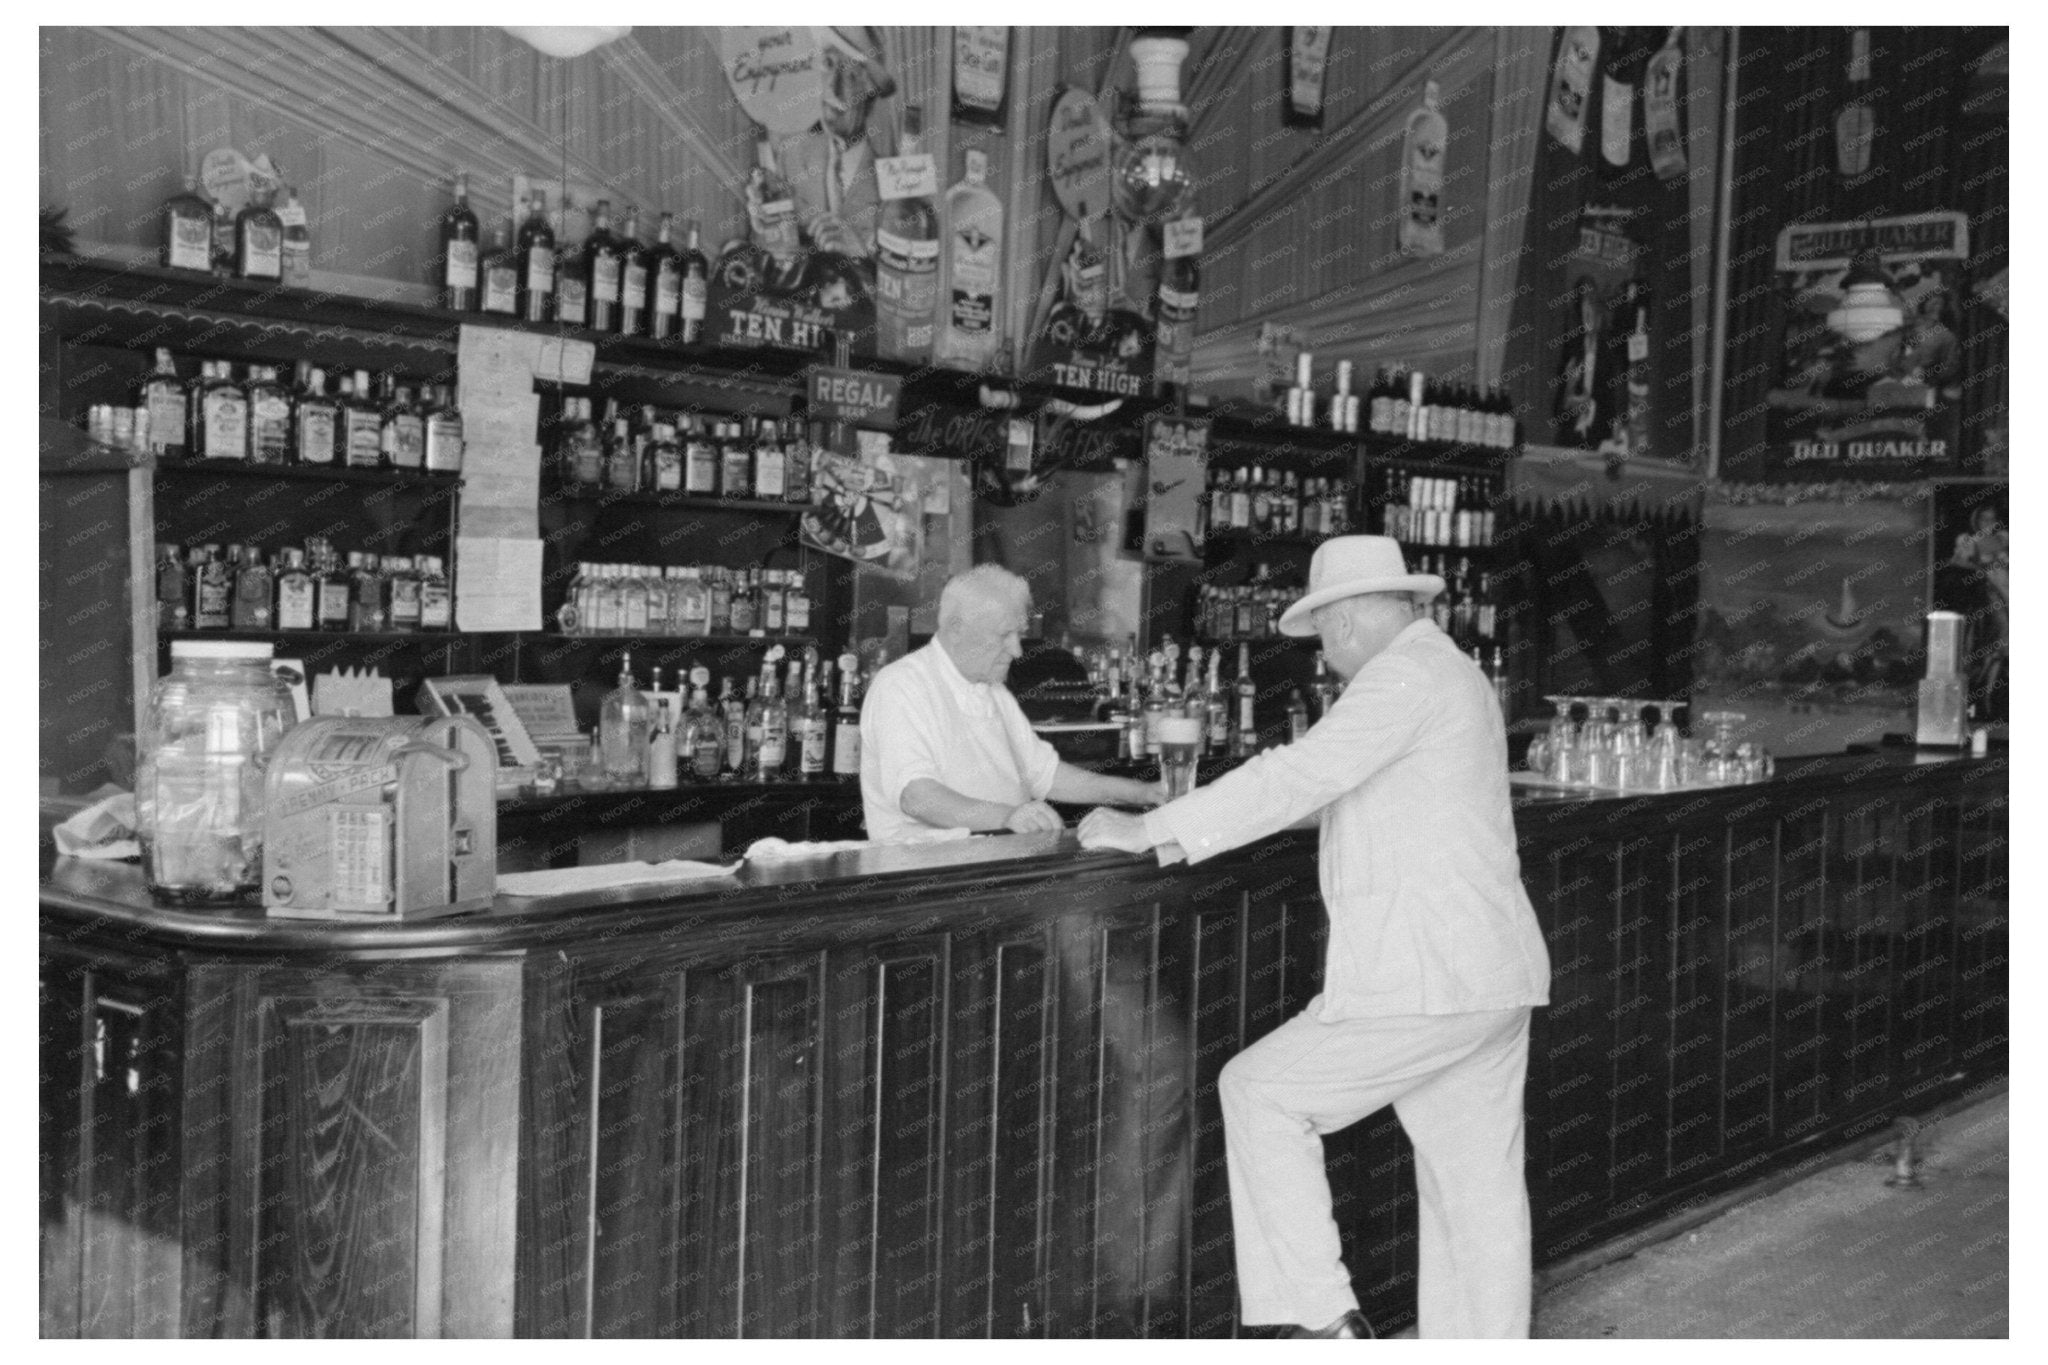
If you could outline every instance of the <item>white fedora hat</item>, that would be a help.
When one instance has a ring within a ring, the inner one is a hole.
[[[1317,547],[1311,562],[1307,593],[1284,612],[1277,627],[1284,636],[1307,637],[1318,633],[1309,615],[1320,606],[1352,596],[1374,593],[1407,593],[1426,603],[1445,590],[1445,581],[1437,575],[1408,573],[1398,541],[1385,536],[1353,535],[1330,538]]]

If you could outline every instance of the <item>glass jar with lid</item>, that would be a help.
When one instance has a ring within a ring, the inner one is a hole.
[[[171,670],[152,687],[138,758],[136,812],[145,872],[151,892],[159,899],[184,904],[228,904],[260,890],[264,771],[269,754],[295,718],[290,692],[271,670],[272,646],[266,643],[174,640]]]

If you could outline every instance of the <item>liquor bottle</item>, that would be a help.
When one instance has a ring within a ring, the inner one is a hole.
[[[195,630],[227,630],[231,625],[232,581],[227,564],[221,557],[221,547],[213,542],[199,546],[192,564],[191,583],[191,623]]]
[[[659,217],[656,242],[646,253],[643,264],[646,292],[644,304],[648,335],[658,340],[678,339],[681,329],[681,306],[683,259],[673,243],[674,215],[664,210]]]
[[[701,637],[710,632],[709,592],[698,569],[680,570],[671,593],[670,628],[674,634],[686,637]]]
[[[654,253],[642,243],[639,233],[639,212],[636,206],[629,205],[618,245],[620,254],[620,291],[617,329],[621,335],[638,336],[648,334],[650,266]]]
[[[804,666],[800,698],[791,708],[789,720],[791,745],[795,751],[797,774],[803,781],[821,778],[827,770],[829,729],[826,711],[820,701],[816,658],[807,656]]]
[[[213,204],[213,216],[210,249],[212,273],[223,278],[232,278],[236,272],[237,243],[236,218],[224,201],[215,200]]]
[[[191,609],[186,588],[186,567],[177,546],[167,542],[160,542],[157,547],[155,594],[157,610],[157,629],[162,630],[181,630],[189,628],[191,621]]]
[[[545,322],[553,319],[553,298],[555,286],[555,234],[547,219],[544,194],[536,189],[532,195],[529,215],[519,230],[516,245],[520,273],[518,287],[518,316],[529,322]]]
[[[931,196],[918,181],[934,182],[930,159],[921,148],[921,110],[914,106],[906,109],[898,156],[887,163],[895,173],[881,177],[885,196],[877,223],[876,278],[876,344],[879,355],[913,365],[931,361],[938,300],[939,240],[937,212]]]
[[[718,776],[724,749],[723,723],[719,714],[712,709],[708,699],[709,671],[700,665],[692,668],[690,675],[692,690],[689,708],[685,713],[677,744],[679,757],[686,757],[691,771],[699,780],[712,780]]]
[[[777,425],[772,419],[763,418],[758,422],[755,442],[753,476],[753,496],[760,499],[780,501],[785,498],[787,462]]]
[[[301,360],[297,366],[293,413],[292,445],[295,458],[300,463],[331,467],[336,463],[340,409],[338,403],[326,394],[325,371]]]
[[[149,417],[149,433],[147,448],[163,459],[181,459],[188,453],[187,404],[185,387],[178,378],[172,352],[167,348],[155,348],[154,368],[140,386],[139,405],[147,410]]]
[[[214,205],[200,192],[198,175],[188,174],[184,178],[182,191],[165,201],[160,261],[166,267],[207,272],[212,266]]]
[[[709,566],[704,571],[710,579],[707,591],[708,611],[708,631],[712,634],[728,633],[732,630],[731,617],[733,590],[730,571],[719,566]]]
[[[663,789],[674,788],[678,781],[676,743],[667,698],[662,698],[657,705],[654,720],[648,737],[645,764],[647,784],[650,788]]]
[[[419,561],[421,565],[419,627],[423,631],[446,631],[452,629],[452,591],[442,559],[438,556],[423,556]]]
[[[684,443],[684,491],[689,494],[708,497],[717,494],[719,458],[716,446],[704,430],[702,419],[692,416],[687,419]]]
[[[342,632],[353,629],[352,580],[323,541],[309,540],[305,557],[313,582],[315,598],[315,630]],[[372,612],[373,623],[380,620],[381,612]],[[374,624],[364,629],[377,629]]]
[[[380,449],[386,465],[391,468],[418,470],[424,468],[425,448],[425,425],[419,409],[413,404],[410,387],[396,384],[390,374],[379,376],[384,398],[380,427]]]
[[[354,370],[352,379],[344,377],[341,388],[341,448],[346,466],[358,468],[380,468],[385,464],[381,437],[383,415],[370,393],[368,370]]]
[[[652,721],[652,708],[633,680],[629,650],[623,657],[617,687],[603,699],[600,712],[599,737],[604,775],[615,782],[636,785],[645,781],[648,743]]]
[[[317,597],[316,584],[306,568],[306,556],[302,549],[291,547],[281,551],[279,568],[274,581],[275,605],[273,618],[277,629],[283,631],[311,631],[317,627]]]
[[[308,216],[297,196],[295,186],[286,186],[285,202],[275,209],[282,227],[282,275],[284,284],[302,288],[310,286],[311,241]]]
[[[371,553],[351,552],[347,558],[348,609],[347,628],[359,632],[379,632],[388,628],[390,603],[386,561]],[[389,562],[395,565],[395,556]]]
[[[630,635],[639,635],[648,633],[648,615],[649,593],[645,576],[638,565],[625,565],[621,567],[619,594],[619,632]]]
[[[758,598],[753,569],[738,571],[741,577],[730,593],[729,623],[730,631],[735,634],[751,634],[757,623],[757,606]]]
[[[652,491],[663,492],[681,491],[683,482],[683,458],[673,422],[664,419],[655,421],[653,428],[653,438],[650,444],[647,477]]]
[[[233,572],[233,589],[230,612],[230,626],[237,630],[264,630],[269,628],[272,618],[272,576],[256,547],[230,545],[229,557]]]
[[[467,171],[457,171],[454,180],[454,201],[441,218],[439,226],[439,268],[442,307],[464,312],[477,310],[479,300],[479,220],[468,204]]]
[[[857,777],[860,769],[860,712],[855,700],[855,691],[859,678],[857,656],[849,653],[839,656],[840,696],[834,719],[831,756],[831,772],[841,777]]]
[[[1002,201],[986,186],[987,157],[981,149],[965,151],[965,177],[946,192],[944,217],[947,248],[942,264],[941,313],[934,357],[940,365],[977,373],[993,368],[1000,339],[999,313],[1004,216]]]
[[[802,251],[794,193],[778,169],[773,142],[763,137],[757,143],[757,165],[751,173],[747,194],[750,225],[754,242],[771,256],[780,271],[792,274]],[[697,246],[693,233],[691,246]]]
[[[587,309],[587,325],[594,331],[618,332],[621,325],[621,290],[623,275],[624,245],[612,232],[609,200],[600,200],[596,206],[591,233],[582,246],[579,275],[585,290]]]
[[[792,417],[786,421],[783,432],[785,459],[785,502],[807,504],[811,503],[813,455],[817,442],[815,432],[819,429],[817,423],[808,427],[801,419]]]
[[[1155,372],[1162,382],[1185,386],[1190,382],[1190,368],[1199,298],[1200,275],[1197,257],[1192,254],[1177,254],[1164,257],[1160,269],[1155,310],[1157,337]]]
[[[463,465],[465,440],[463,419],[453,400],[452,385],[439,384],[427,386],[424,410],[424,466],[430,472],[459,473]]]
[[[754,748],[755,761],[750,773],[757,781],[768,782],[780,779],[788,756],[789,716],[787,705],[773,663],[763,667],[761,695],[756,699],[760,704],[758,734],[756,738],[754,718],[749,717],[749,736]]]
[[[192,408],[193,423],[187,439],[193,458],[245,461],[248,457],[248,404],[244,387],[232,378],[229,361],[212,361],[204,364]]]
[[[1239,643],[1236,677],[1234,687],[1237,702],[1235,722],[1230,737],[1232,756],[1245,757],[1258,748],[1258,731],[1255,717],[1256,685],[1251,675],[1249,660],[1249,644]]]
[[[1319,649],[1315,655],[1313,680],[1311,686],[1314,720],[1319,721],[1327,716],[1337,697],[1339,690],[1328,670],[1324,654]]]
[[[736,499],[752,497],[752,453],[742,435],[742,427],[738,422],[719,424],[722,447],[720,457],[719,492],[722,497]]]
[[[480,259],[480,311],[491,315],[517,316],[519,311],[519,285],[520,279],[519,256],[511,247],[506,226],[501,223],[493,226],[490,246]]]
[[[421,580],[413,565],[413,560],[406,556],[386,556],[383,562],[385,573],[385,618],[390,631],[413,632],[419,630],[421,617]]]
[[[719,705],[723,725],[724,749],[722,756],[722,771],[735,775],[743,774],[746,769],[747,737],[746,718],[747,702],[734,695],[733,680],[728,676],[722,680],[722,689]],[[748,684],[750,694],[754,681],[750,678]]]
[[[786,597],[785,628],[792,634],[808,634],[811,628],[812,607],[803,573],[800,569],[785,571]]]
[[[787,600],[781,571],[770,568],[760,570],[760,594],[759,623],[765,633],[772,636],[787,633],[786,612]],[[788,698],[794,703],[795,694],[791,693]]]
[[[1300,690],[1296,688],[1291,691],[1289,704],[1287,710],[1290,743],[1300,741],[1306,734],[1310,725],[1309,710]]]
[[[250,201],[237,216],[235,222],[235,272],[240,278],[281,282],[283,274],[283,224],[271,206],[272,192],[252,192]]]
[[[699,222],[693,218],[686,221],[685,245],[681,252],[680,301],[680,325],[679,340],[687,346],[702,342],[708,302],[709,261],[702,249]]]
[[[245,390],[248,407],[249,439],[248,460],[256,464],[284,464],[288,457],[291,440],[291,405],[289,392],[277,381],[275,368],[251,364]]]
[[[587,245],[580,247],[569,236],[568,204],[566,199],[555,212],[556,262],[554,320],[568,325],[587,326],[589,315],[590,260],[587,255]]]
[[[1210,651],[1207,662],[1208,670],[1203,694],[1206,750],[1210,755],[1221,755],[1227,752],[1229,741],[1230,699],[1223,689],[1220,673],[1222,650],[1220,646]]]
[[[638,489],[640,480],[639,451],[631,430],[628,418],[616,414],[616,405],[612,404],[613,416],[608,424],[609,430],[602,449],[601,477],[604,488],[610,491],[630,492]]]
[[[557,448],[558,468],[566,486],[593,491],[602,486],[603,464],[602,436],[590,417],[590,398],[571,395],[563,399],[562,413],[557,429]]]

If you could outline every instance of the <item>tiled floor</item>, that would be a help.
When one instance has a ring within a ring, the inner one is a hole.
[[[2008,1335],[2008,1096],[2002,1093],[1931,1122],[1921,1134],[1920,1189],[1887,1188],[1890,1150],[1827,1168],[1629,1256],[1546,1290],[1539,1298],[1534,1335],[1547,1338],[1996,1338]]]

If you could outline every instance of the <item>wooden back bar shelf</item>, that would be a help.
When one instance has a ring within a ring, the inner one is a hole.
[[[153,907],[133,866],[45,861],[40,915],[42,1323],[44,1335],[1214,1336],[1238,1333],[1216,1076],[1228,1057],[1302,1008],[1316,991],[1324,932],[1312,836],[1283,836],[1193,869],[1079,850],[1070,838],[1012,836],[745,869],[731,882],[634,904],[600,903],[361,927]],[[2006,1067],[2006,761],[1915,762],[1911,754],[1786,761],[1770,783],[1662,797],[1520,801],[1521,865],[1554,959],[1552,1005],[1536,1012],[1528,1091],[1528,1163],[1540,1264],[1964,1092]],[[1385,1112],[1327,1140],[1339,1223],[1360,1294],[1383,1332],[1413,1316],[1415,1216],[1406,1144]]]

